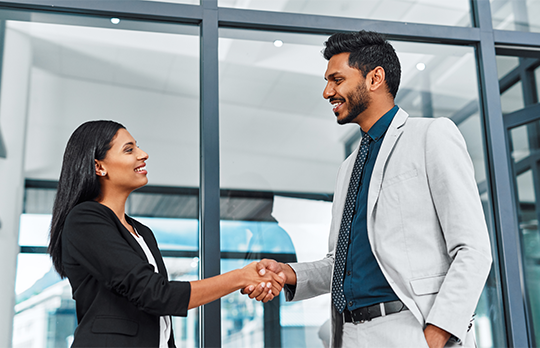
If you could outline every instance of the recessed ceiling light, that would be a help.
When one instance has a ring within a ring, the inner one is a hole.
[[[120,23],[120,19],[118,18],[111,18],[110,20],[112,24],[116,24],[115,25]]]
[[[420,71],[421,71],[425,70],[426,66],[424,63],[418,63],[416,66],[416,68]]]
[[[273,42],[275,47],[282,47],[283,45],[283,41],[278,39]]]

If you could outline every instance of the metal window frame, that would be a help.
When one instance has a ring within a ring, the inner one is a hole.
[[[481,103],[484,116],[484,127],[488,167],[488,177],[493,218],[499,257],[499,265],[501,276],[507,339],[508,347],[520,347],[529,346],[528,330],[523,295],[524,283],[522,277],[521,253],[517,238],[518,232],[517,208],[507,202],[514,202],[513,182],[511,172],[506,134],[502,114],[495,48],[496,44],[489,1],[479,0],[474,2],[477,25],[481,30],[481,39],[477,50],[480,77]]]
[[[128,19],[199,25],[200,33],[200,202],[201,277],[208,277],[220,273],[219,226],[219,158],[219,116],[218,61],[217,51],[220,27],[254,30],[283,31],[296,33],[325,34],[341,31],[372,30],[387,34],[390,39],[434,43],[468,45],[476,48],[479,77],[480,101],[483,118],[483,127],[488,176],[488,192],[492,206],[492,217],[498,254],[508,341],[508,347],[530,346],[523,293],[523,286],[516,206],[507,202],[514,202],[513,181],[505,125],[501,109],[499,83],[497,76],[496,52],[519,53],[533,51],[535,56],[540,50],[540,33],[493,30],[490,4],[490,0],[471,0],[474,27],[458,27],[290,13],[283,13],[218,7],[217,0],[201,0],[200,6],[149,1],[95,0],[18,0],[0,1],[0,9],[14,9],[65,14],[120,17]],[[216,301],[201,309],[201,347],[221,346],[220,303]]]

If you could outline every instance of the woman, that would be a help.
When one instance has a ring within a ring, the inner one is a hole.
[[[72,347],[174,347],[170,315],[187,316],[187,310],[208,303],[236,290],[246,287],[261,293],[257,299],[269,300],[279,293],[283,284],[282,278],[269,272],[262,276],[257,273],[254,262],[241,269],[232,271],[212,278],[189,282],[168,281],[167,273],[154,236],[150,229],[125,214],[125,202],[132,191],[146,184],[148,180],[145,162],[149,156],[137,146],[135,140],[121,124],[111,121],[93,121],[82,124],[72,135],[66,147],[52,218],[49,249],[54,265],[61,277],[69,279],[76,304],[78,323]]]

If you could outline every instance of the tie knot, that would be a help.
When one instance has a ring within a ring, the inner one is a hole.
[[[361,140],[361,145],[366,145],[370,143],[371,139],[371,138],[368,133],[364,133]]]

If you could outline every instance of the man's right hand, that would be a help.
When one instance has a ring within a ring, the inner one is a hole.
[[[256,268],[258,272],[261,276],[265,274],[269,271],[274,273],[281,277],[285,282],[287,284],[296,284],[296,275],[290,266],[286,264],[280,263],[274,260],[270,259],[263,259],[257,263]],[[250,286],[241,290],[241,293],[248,295],[251,299],[255,298],[259,301],[261,301],[261,295],[265,288],[258,286],[256,287]],[[267,302],[269,300],[268,295],[262,299],[263,302]]]
[[[282,264],[274,260],[270,259],[263,259],[257,263],[256,268],[257,270],[261,276],[265,274],[267,270],[272,272],[278,275],[285,281],[287,280],[286,276],[283,270]]]

